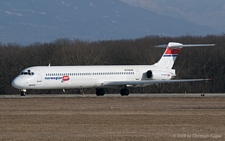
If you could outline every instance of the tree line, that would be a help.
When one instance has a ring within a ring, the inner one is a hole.
[[[11,86],[11,81],[25,68],[32,66],[46,66],[51,64],[51,66],[82,65],[142,65],[153,64],[160,59],[165,49],[155,48],[155,46],[162,44],[166,44],[171,41],[178,42],[185,44],[210,43],[216,44],[216,46],[212,47],[183,48],[180,53],[174,65],[177,74],[176,79],[205,78],[209,78],[212,80],[208,82],[177,83],[154,85],[143,88],[133,88],[129,91],[132,93],[156,93],[161,92],[172,93],[195,92],[214,93],[225,92],[224,82],[225,80],[225,49],[224,51],[225,43],[225,35],[190,36],[186,35],[187,36],[173,37],[147,36],[143,38],[135,39],[108,40],[100,41],[93,41],[73,40],[65,38],[61,38],[49,43],[34,43],[30,45],[23,46],[15,43],[1,44],[0,42],[0,67],[1,65],[0,74],[0,94],[12,94],[19,93],[19,91]],[[38,93],[42,94],[47,93],[62,93],[62,90],[31,90],[27,93]],[[85,93],[95,93],[94,89],[85,89]],[[79,90],[67,90],[66,93],[79,93]],[[109,92],[114,93],[118,93],[120,90],[106,90]]]

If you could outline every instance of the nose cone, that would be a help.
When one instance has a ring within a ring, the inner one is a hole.
[[[17,77],[12,81],[11,85],[15,88],[19,89],[23,88],[21,87],[21,83]]]

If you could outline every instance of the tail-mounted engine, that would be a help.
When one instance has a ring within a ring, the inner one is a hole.
[[[146,76],[144,76],[148,79],[159,80],[168,80],[172,78],[172,74],[169,72],[159,71],[155,71],[149,70],[146,72]]]
[[[153,77],[152,71],[150,70],[146,72],[146,77],[150,79],[151,78]]]

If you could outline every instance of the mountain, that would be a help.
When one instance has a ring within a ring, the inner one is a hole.
[[[82,1],[66,0],[22,0],[18,1],[10,0],[2,0],[0,6],[1,19],[0,22],[0,42],[5,43],[13,42],[25,45],[37,42],[50,42],[60,38],[65,38],[87,40],[93,41],[100,40],[131,39],[152,35],[156,35],[177,36],[189,34],[190,35],[204,35],[217,33],[217,31],[212,28],[191,23],[181,19],[158,14],[152,11],[139,7],[135,7],[123,2],[120,0],[86,0]]]
[[[191,22],[195,24],[209,26],[218,30],[219,31],[224,31],[225,29],[225,1],[223,0],[217,0],[212,2],[212,0],[185,0],[187,1],[181,0],[121,0],[133,6],[141,7],[152,11],[158,14],[176,18]]]

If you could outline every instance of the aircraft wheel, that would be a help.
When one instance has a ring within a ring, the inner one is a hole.
[[[104,96],[105,92],[104,89],[96,89],[96,95],[99,96]]]
[[[129,94],[129,90],[125,88],[123,90],[122,88],[120,92],[121,96],[128,96]]]
[[[25,96],[26,94],[26,92],[25,91],[21,91],[21,96]]]

